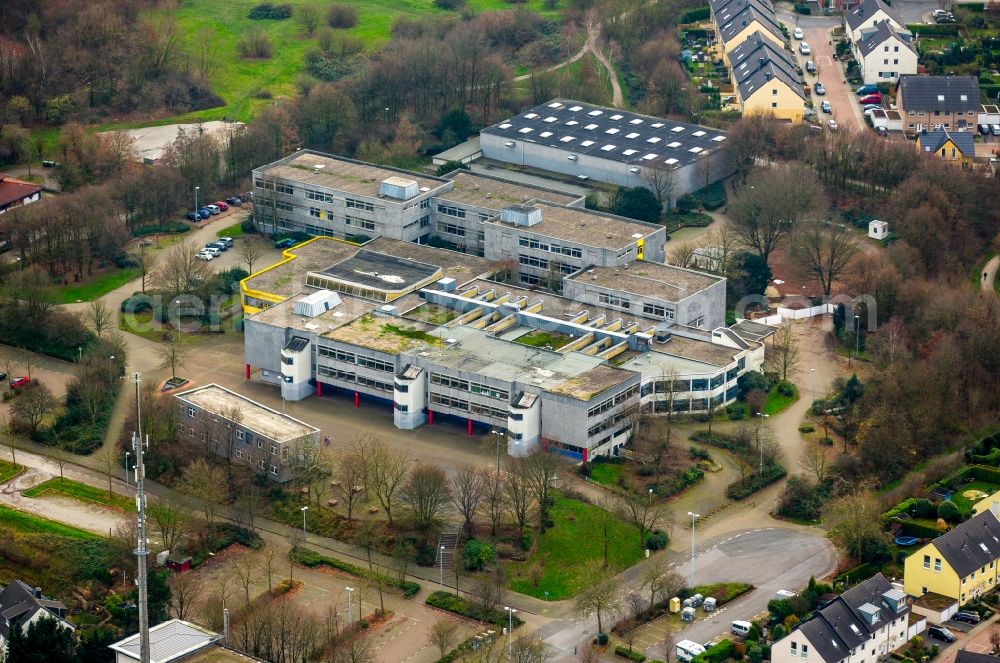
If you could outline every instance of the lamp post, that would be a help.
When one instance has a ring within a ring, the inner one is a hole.
[[[695,527],[696,519],[701,515],[689,511],[688,514],[691,518],[691,555],[690,584],[693,592],[695,585]]]
[[[197,218],[198,212],[198,196],[200,188],[199,186],[195,186],[194,193],[194,211]]]
[[[115,355],[110,355],[109,358],[109,368],[111,372],[113,377],[118,377],[113,374],[115,373],[114,368]]]
[[[508,660],[512,660],[512,623],[513,615],[518,611],[511,607],[505,606],[504,609],[507,612],[509,620],[508,631]]]
[[[855,356],[859,355],[860,341],[860,316],[855,315],[855,331],[856,341]]]
[[[815,367],[810,369],[811,377],[811,382],[812,400],[814,404],[816,400],[815,383],[815,375],[816,371]]]
[[[654,490],[653,488],[649,488],[648,491],[648,504],[651,504],[651,502]]]
[[[764,458],[763,449],[763,445],[761,435],[764,419],[768,418],[769,415],[758,411],[757,415],[760,419],[757,436],[760,453],[760,461],[759,474],[763,476],[763,462]]]
[[[344,587],[348,593],[348,624],[350,624],[352,617],[352,599],[354,588],[350,587]]]
[[[309,508],[308,505],[301,507],[300,511],[302,512],[303,520],[303,537],[304,543],[307,539],[306,520],[306,513]]]
[[[499,474],[500,468],[500,442],[503,431],[496,429],[492,429],[490,432],[496,436],[496,469]]]
[[[443,555],[445,550],[445,546],[441,545],[439,549],[439,561],[440,573],[439,588],[443,590]]]
[[[130,485],[128,477],[128,461],[130,453],[131,452],[125,451],[124,477],[126,485]]]

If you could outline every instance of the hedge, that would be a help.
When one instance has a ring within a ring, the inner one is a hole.
[[[937,518],[936,506],[930,500],[922,498],[910,498],[905,500],[896,506],[881,515],[883,523],[887,523],[899,515],[904,513],[910,516],[918,518]]]
[[[703,21],[710,19],[710,8],[706,6],[697,8],[689,9],[683,12],[681,16],[680,23],[685,24]]]
[[[907,29],[914,34],[918,35],[935,36],[958,36],[960,27],[965,27],[955,23],[947,24],[907,24]]]
[[[728,486],[726,490],[727,497],[734,500],[741,500],[783,478],[787,475],[786,469],[779,464],[772,464],[764,469],[763,474],[757,473],[746,478],[735,481]]]
[[[900,531],[903,536],[911,536],[919,538],[935,538],[942,533],[935,527],[911,520],[904,520],[900,522]]]
[[[732,640],[724,639],[705,650],[703,653],[699,654],[692,659],[692,663],[724,663],[732,658],[736,658],[738,653]]]
[[[726,204],[727,199],[725,186],[721,180],[708,186],[698,190],[691,195],[699,202],[704,209],[711,211],[720,208]]]
[[[454,614],[503,627],[510,625],[516,628],[524,623],[519,617],[514,616],[511,622],[506,612],[492,608],[484,614],[481,606],[471,603],[465,599],[452,593],[439,590],[431,593],[425,601],[427,605],[441,609]]]
[[[865,563],[853,568],[836,577],[836,581],[842,583],[846,581],[856,584],[872,577],[880,570],[877,567],[869,563]]]
[[[619,656],[638,663],[644,663],[646,659],[646,656],[636,651],[633,651],[626,647],[620,645],[615,647],[615,655]]]
[[[328,566],[360,578],[374,579],[376,574],[369,570],[340,560],[324,556],[314,551],[299,547],[294,549],[290,553],[290,557],[293,561],[308,567],[313,568],[322,565]],[[420,591],[420,584],[410,581],[390,578],[388,584],[402,591],[404,598],[411,598]]]
[[[706,431],[697,431],[689,436],[690,440],[718,447],[731,452],[737,453],[743,450],[732,438],[719,433],[714,433],[710,434]]]

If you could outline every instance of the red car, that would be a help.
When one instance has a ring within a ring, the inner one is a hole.
[[[221,211],[226,211],[230,208],[229,207],[227,203],[222,201],[217,201],[213,203],[213,204],[219,207]]]
[[[860,105],[864,106],[870,104],[882,104],[882,97],[880,93],[876,93],[868,95],[862,97],[858,100]]]
[[[17,388],[22,387],[26,385],[30,382],[30,378],[26,376],[22,376],[11,379],[10,384],[11,388]]]

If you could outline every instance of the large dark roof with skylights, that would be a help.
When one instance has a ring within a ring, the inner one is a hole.
[[[676,168],[696,161],[705,154],[717,150],[725,144],[726,132],[697,125],[564,99],[555,99],[484,129],[482,133],[511,139],[536,143],[568,152],[625,163],[666,168]]]

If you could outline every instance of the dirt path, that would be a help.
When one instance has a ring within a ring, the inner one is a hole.
[[[983,268],[983,272],[980,279],[981,290],[985,292],[990,292],[994,291],[994,284],[997,273],[998,266],[1000,266],[1000,254],[990,259]]]
[[[25,497],[21,492],[60,475],[35,467],[29,467],[0,488],[0,503],[16,509],[49,519],[72,524],[83,529],[99,534],[106,535],[126,519],[126,514],[94,504],[59,495],[50,491],[39,497]],[[64,477],[76,479],[73,469],[64,468]]]

